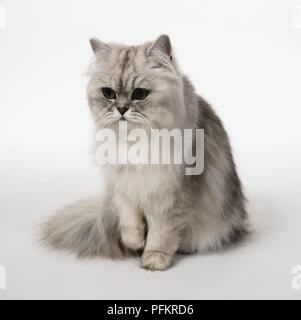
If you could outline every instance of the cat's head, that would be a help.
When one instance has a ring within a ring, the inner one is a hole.
[[[94,58],[89,69],[88,99],[90,107],[98,128],[109,127],[114,127],[121,121],[127,121],[129,126],[151,128],[170,128],[181,127],[185,111],[183,93],[182,77],[172,54],[172,48],[168,36],[162,35],[156,41],[137,46],[127,46],[115,44],[106,44],[94,38],[90,40],[94,54]]]

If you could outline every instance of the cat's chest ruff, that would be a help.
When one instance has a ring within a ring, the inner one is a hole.
[[[113,184],[114,193],[125,197],[135,203],[142,203],[151,198],[157,198],[172,191],[176,186],[176,180],[175,173],[165,166],[155,165],[137,165],[130,168],[123,168],[113,173],[113,181],[111,180]]]

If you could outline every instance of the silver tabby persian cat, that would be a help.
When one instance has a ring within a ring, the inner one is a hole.
[[[195,93],[194,88],[186,76],[182,74],[172,53],[172,48],[168,36],[162,35],[156,41],[137,46],[127,46],[116,44],[106,44],[96,39],[90,40],[94,55],[88,74],[90,78],[87,91],[90,109],[98,130],[102,128],[110,128],[117,133],[119,121],[126,121],[129,128],[183,129],[204,129],[204,169],[201,175],[185,175],[185,165],[147,164],[134,165],[128,164],[106,165],[104,169],[106,187],[103,195],[92,199],[82,201],[68,206],[53,216],[43,225],[42,240],[48,246],[76,253],[80,257],[88,257],[103,256],[117,258],[134,255],[141,255],[141,267],[153,270],[165,270],[171,266],[175,253],[196,253],[219,248],[234,243],[248,233],[247,214],[245,208],[245,200],[232,156],[229,140],[221,121],[207,102]]]

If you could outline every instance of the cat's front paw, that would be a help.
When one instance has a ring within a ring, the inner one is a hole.
[[[145,233],[144,228],[128,227],[122,227],[121,230],[121,239],[123,244],[128,248],[135,251],[143,249],[145,245]]]
[[[159,270],[161,271],[165,270],[171,266],[173,257],[172,255],[157,251],[148,251],[144,253],[143,254],[141,263],[141,267],[152,271]]]

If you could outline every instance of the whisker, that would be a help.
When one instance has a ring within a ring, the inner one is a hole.
[[[143,115],[140,113],[135,113],[137,112],[133,113],[129,116],[136,117],[136,119],[143,120],[140,122],[144,123],[143,122],[148,125],[148,128],[149,126],[152,130],[153,128],[150,121]]]
[[[140,116],[134,115],[130,115],[132,116],[128,117],[128,119],[133,121],[133,122],[145,124],[144,125],[151,128],[152,130],[152,127],[147,119],[144,118]]]
[[[111,117],[112,117],[113,113],[114,112],[110,112],[108,113],[107,113],[102,116],[101,116],[97,119],[96,119],[95,123],[104,121],[105,120]]]
[[[149,119],[148,120],[145,116],[141,115],[140,115],[143,120],[148,124],[151,129],[153,129],[153,127]]]

